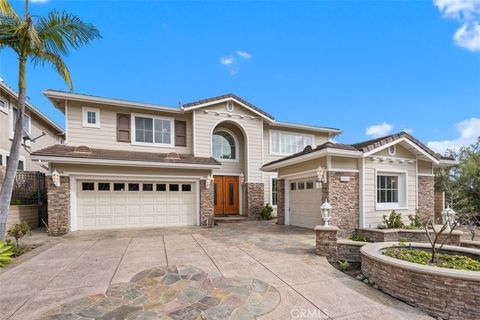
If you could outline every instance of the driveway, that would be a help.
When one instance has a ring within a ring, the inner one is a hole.
[[[87,318],[121,319],[127,313],[131,319],[190,319],[206,315],[210,318],[251,319],[335,319],[432,319],[415,309],[337,271],[325,259],[314,254],[315,237],[312,230],[275,225],[271,222],[256,221],[220,225],[212,229],[202,229],[197,227],[131,230],[74,232],[64,237],[53,246],[14,268],[0,275],[0,319],[40,319],[46,314],[59,319],[79,319],[78,313]]]

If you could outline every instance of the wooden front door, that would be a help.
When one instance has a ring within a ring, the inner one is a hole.
[[[239,176],[214,176],[214,213],[219,215],[226,214],[239,214]]]

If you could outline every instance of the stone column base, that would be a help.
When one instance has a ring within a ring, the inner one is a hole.
[[[339,228],[335,226],[315,226],[316,238],[316,254],[327,257],[329,261],[333,262],[337,260],[337,233],[339,232]]]
[[[264,205],[264,183],[245,183],[246,205],[246,214],[250,220],[256,220],[260,219],[261,210],[263,209]]]
[[[285,223],[285,194],[286,190],[285,181],[284,179],[278,179],[277,182],[277,224],[284,225]]]
[[[206,180],[201,180],[200,183],[200,226],[209,227],[213,226],[214,214],[214,203],[213,184],[213,180],[209,188],[207,189]]]
[[[54,236],[60,236],[66,234],[71,231],[70,230],[70,177],[66,176],[60,176],[60,186],[58,187],[54,186],[51,176],[47,176],[48,215],[48,225],[49,235]]]

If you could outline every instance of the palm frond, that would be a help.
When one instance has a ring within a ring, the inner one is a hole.
[[[48,14],[48,16],[40,18],[37,22],[35,27],[37,31],[38,35],[46,50],[50,51],[55,54],[64,55],[68,55],[70,46],[75,49],[78,49],[82,46],[97,38],[102,38],[97,28],[91,24],[83,22],[80,18],[75,15],[63,12],[63,14],[55,10]]]
[[[14,17],[5,15],[0,15],[0,47],[11,47],[14,51],[18,53],[22,42],[22,38],[26,31],[27,26],[23,21],[15,19]]]
[[[10,5],[7,0],[0,0],[0,15],[5,16],[10,16],[17,19],[18,20],[20,20],[16,13]]]
[[[53,66],[69,87],[70,91],[73,89],[73,85],[68,68],[63,61],[61,56],[57,54],[50,51],[38,51],[31,55],[32,61],[36,64],[40,64],[45,65],[47,62]]]

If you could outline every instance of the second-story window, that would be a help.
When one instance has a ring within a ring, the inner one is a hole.
[[[83,107],[82,110],[83,116],[82,123],[84,127],[99,128],[100,128],[100,109],[96,108],[87,107]]]
[[[288,155],[296,153],[302,151],[305,147],[314,143],[314,136],[307,134],[302,134],[290,132],[282,131],[270,130],[270,153],[274,155]]]
[[[173,147],[173,119],[169,118],[158,117],[138,115],[133,115],[134,137],[134,144],[150,144],[160,146],[169,147]]]
[[[23,122],[24,132],[24,136],[31,134],[31,119],[29,115],[25,114],[24,115]],[[12,108],[11,123],[12,123],[10,137],[13,138],[16,125],[17,114],[17,110],[14,106],[14,108]]]

